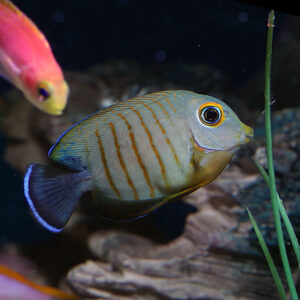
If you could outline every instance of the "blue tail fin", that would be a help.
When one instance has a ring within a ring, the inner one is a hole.
[[[65,173],[57,168],[34,164],[30,164],[24,178],[24,193],[27,201],[35,217],[44,227],[53,232],[60,232],[69,219],[78,202],[78,201],[82,194],[90,189],[89,172],[85,171],[74,173]]]

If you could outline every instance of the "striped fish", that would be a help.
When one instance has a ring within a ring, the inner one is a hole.
[[[61,166],[56,168],[34,164],[29,165],[24,180],[24,194],[35,217],[44,227],[54,232],[61,231],[71,215],[81,195],[90,190],[98,211],[103,216],[114,219],[126,219],[144,215],[170,200],[184,196],[207,184],[216,178],[225,167],[241,145],[247,143],[253,135],[253,130],[241,122],[234,112],[223,102],[215,98],[187,91],[180,90],[154,93],[124,101],[96,113],[84,119],[64,132],[49,152],[49,158]]]

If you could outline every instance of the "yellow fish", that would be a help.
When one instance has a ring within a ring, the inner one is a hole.
[[[65,80],[61,69],[54,57],[49,44],[44,36],[30,19],[25,15],[11,2],[7,0],[0,0],[0,75],[20,89],[29,101],[35,106],[46,113],[54,115],[61,115],[66,105],[69,92],[68,86]]]
[[[81,300],[77,296],[69,294],[55,288],[40,285],[33,282],[27,279],[20,274],[4,265],[0,264],[0,300],[11,300],[15,299],[22,300]]]
[[[105,110],[97,112],[74,125],[63,134],[49,152],[49,158],[61,166],[56,168],[34,164],[29,165],[24,180],[24,193],[33,214],[42,225],[53,232],[61,231],[71,215],[81,195],[90,190],[98,211],[103,216],[114,219],[126,219],[144,215],[167,202],[190,193],[214,180],[225,167],[241,145],[247,143],[253,135],[253,130],[241,122],[234,112],[223,102],[215,98],[187,91],[179,90],[154,93],[121,102]]]

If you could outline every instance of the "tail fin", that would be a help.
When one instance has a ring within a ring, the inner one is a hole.
[[[83,193],[90,189],[89,172],[85,171],[74,173],[64,173],[61,169],[35,164],[30,164],[24,178],[24,193],[27,201],[34,215],[41,225],[53,232],[60,232],[69,219],[78,202],[79,199]]]

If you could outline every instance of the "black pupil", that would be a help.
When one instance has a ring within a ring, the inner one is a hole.
[[[49,96],[49,94],[47,90],[43,88],[40,88],[39,90],[39,94],[45,99],[47,99]]]
[[[216,122],[219,118],[219,112],[214,108],[207,108],[204,113],[204,117],[206,122],[211,123],[212,123]]]

